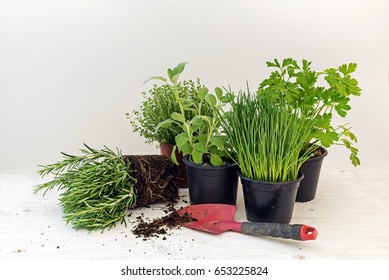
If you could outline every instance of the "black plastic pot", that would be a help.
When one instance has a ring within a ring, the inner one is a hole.
[[[236,205],[237,195],[238,176],[237,175],[238,166],[235,164],[223,167],[197,165],[190,161],[186,155],[183,160],[186,165],[188,181],[190,203],[191,205],[196,204],[215,203]]]
[[[314,199],[317,191],[318,182],[319,180],[322,163],[326,155],[327,157],[328,151],[323,147],[319,147],[322,151],[322,155],[318,157],[313,157],[304,162],[301,167],[299,171],[304,174],[304,178],[301,182],[297,193],[296,202],[306,202],[310,201]]]
[[[243,176],[239,173],[242,185],[247,219],[252,222],[286,223],[290,222],[292,217],[296,196],[300,181],[304,178],[304,175],[300,172],[297,180],[284,182],[268,182],[252,180]]]

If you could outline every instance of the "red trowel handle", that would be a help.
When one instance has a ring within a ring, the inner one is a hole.
[[[276,223],[255,223],[243,222],[241,225],[241,232],[245,234],[259,236],[268,236],[288,239],[299,240],[316,240],[318,233],[316,228],[305,225],[299,224],[292,225],[288,224]]]

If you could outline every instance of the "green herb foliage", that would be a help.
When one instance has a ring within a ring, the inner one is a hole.
[[[232,94],[224,94],[220,88],[215,88],[215,94],[210,93],[207,87],[202,87],[197,91],[197,95],[187,98],[182,98],[178,81],[179,77],[185,68],[186,63],[180,63],[173,69],[168,69],[168,74],[170,82],[166,79],[162,77],[152,77],[152,79],[158,79],[164,81],[172,90],[179,109],[171,114],[167,119],[158,124],[157,129],[168,128],[173,125],[181,127],[181,133],[175,137],[175,141],[176,145],[173,150],[172,157],[173,161],[177,163],[175,156],[175,150],[178,148],[185,155],[189,155],[189,159],[193,162],[200,165],[206,162],[214,166],[221,166],[230,161],[230,157],[226,147],[227,137],[220,133],[220,122],[217,115],[221,108],[233,98]],[[210,108],[210,114],[207,108]]]
[[[280,63],[276,58],[273,62],[267,62],[267,66],[276,70],[267,78],[261,83],[258,90],[258,94],[269,91],[274,95],[281,97],[293,108],[300,108],[305,117],[315,119],[316,123],[315,127],[304,148],[311,146],[309,145],[323,146],[327,148],[333,145],[341,145],[350,150],[350,160],[354,166],[359,165],[358,150],[354,145],[357,141],[357,138],[351,131],[350,123],[335,126],[333,123],[333,115],[336,114],[343,118],[346,117],[348,112],[351,108],[350,103],[350,96],[359,96],[361,92],[356,79],[351,76],[356,70],[357,64],[353,63],[340,65],[338,68],[330,68],[321,72],[317,72],[311,69],[311,62],[303,59],[300,65],[293,58],[287,58]],[[323,83],[327,86],[318,86]],[[324,81],[319,79],[324,77]]]
[[[93,149],[84,144],[87,149],[81,149],[82,155],[78,156],[62,153],[65,159],[60,162],[42,167],[38,172],[41,176],[54,175],[54,179],[48,182],[36,186],[35,193],[41,190],[45,190],[44,195],[47,191],[57,188],[65,191],[61,193],[60,202],[63,208],[64,216],[68,224],[70,221],[75,229],[86,229],[89,231],[114,227],[117,222],[125,223],[126,210],[134,206],[136,202],[136,195],[134,186],[137,180],[131,175],[131,171],[124,160],[120,151],[115,152],[106,147],[101,150]]]
[[[253,94],[240,92],[236,100],[231,101],[231,110],[225,114],[220,116],[224,130],[225,130],[235,154],[240,171],[243,176],[254,180],[272,182],[283,182],[297,179],[299,169],[302,163],[308,159],[311,153],[313,148],[309,148],[302,156],[300,153],[311,132],[314,122],[308,119],[301,117],[301,109],[291,109],[282,98],[278,99],[271,95],[267,94]]]
[[[152,89],[147,93],[143,92],[143,101],[139,110],[134,110],[132,115],[126,114],[129,119],[133,129],[133,131],[137,132],[146,139],[146,143],[151,143],[155,141],[161,144],[175,144],[175,137],[183,131],[180,126],[174,123],[167,127],[163,127],[157,130],[155,129],[159,123],[169,118],[173,112],[176,112],[180,110],[179,106],[176,100],[175,94],[171,86],[167,84],[158,85],[154,84]],[[195,82],[191,80],[181,82],[177,84],[177,90],[179,93],[180,98],[188,99],[192,99],[196,102],[199,102],[198,97],[198,93],[202,86],[199,79]],[[210,106],[205,105],[203,109],[205,114],[207,115],[211,114]],[[190,111],[186,111],[186,118],[192,118],[194,114]]]

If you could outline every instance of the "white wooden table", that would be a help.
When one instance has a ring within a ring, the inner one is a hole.
[[[114,260],[164,259],[191,260],[224,259],[228,260],[237,259],[296,260],[306,259],[333,260],[341,259],[362,260],[389,259],[389,169],[375,169],[366,167],[352,168],[346,170],[332,170],[327,167],[323,168],[317,195],[313,201],[305,203],[296,203],[291,223],[302,223],[317,227],[319,234],[317,240],[303,242],[270,238],[247,236],[233,232],[228,232],[218,235],[214,235],[185,228],[174,230],[164,240],[160,237],[144,241],[140,238],[136,238],[131,231],[137,216],[142,212],[151,219],[165,215],[162,209],[165,204],[134,210],[127,227],[119,225],[109,231],[97,232],[76,231],[64,222],[58,200],[58,191],[48,192],[45,197],[33,194],[33,186],[41,182],[40,178],[34,175],[0,175],[0,260],[60,259],[67,260],[109,259]],[[238,210],[234,218],[239,221],[245,221],[245,214],[242,193],[239,186],[238,201]],[[182,200],[188,200],[188,191],[182,188],[180,201],[177,206],[186,205]]]

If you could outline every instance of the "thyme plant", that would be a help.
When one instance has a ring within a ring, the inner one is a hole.
[[[174,93],[172,87],[167,84],[157,85],[155,83],[148,93],[144,92],[142,93],[143,99],[140,109],[133,111],[132,115],[128,113],[126,115],[130,122],[134,132],[137,132],[146,139],[146,143],[158,142],[160,144],[175,144],[175,137],[181,133],[181,127],[176,124],[173,124],[168,127],[164,127],[157,130],[155,129],[159,123],[169,118],[173,112],[179,111],[179,107]],[[189,80],[182,81],[177,84],[177,88],[180,98],[192,99],[198,102],[198,92],[202,86],[199,78],[195,81]],[[206,105],[203,109],[206,115],[210,115],[210,108]],[[186,115],[189,118],[193,117],[193,113],[187,110]]]

